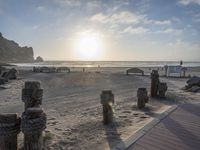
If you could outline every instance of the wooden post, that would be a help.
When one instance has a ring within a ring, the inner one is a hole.
[[[28,108],[27,111],[22,114],[22,118],[21,127],[22,131],[24,134],[24,150],[42,150],[43,148],[43,131],[46,127],[46,115],[41,108]]]
[[[114,95],[113,95],[111,90],[105,90],[104,92],[103,90],[100,96],[101,98],[101,103],[103,107],[103,122],[105,125],[109,124],[113,122],[113,117],[114,111],[113,107],[114,103]]]
[[[20,116],[19,118],[17,114],[0,114],[0,150],[18,150],[17,137],[20,131]]]
[[[151,97],[156,97],[158,92],[159,77],[158,71],[156,70],[152,70],[151,77]]]
[[[168,86],[167,88],[167,83],[161,82],[160,81],[158,88],[158,93],[160,98],[165,98],[166,97],[165,94],[167,90]]]
[[[139,88],[137,92],[138,101],[137,102],[137,107],[140,109],[145,107],[145,103],[149,102],[148,101],[148,93],[146,89],[147,88]]]
[[[46,115],[40,107],[42,103],[43,90],[40,87],[40,82],[36,81],[28,81],[26,82],[25,83],[25,87],[22,91],[22,100],[25,104],[25,111],[22,115],[21,127],[22,131],[24,134],[24,150],[42,150],[43,148],[43,136],[42,138],[43,131],[46,127]]]
[[[25,84],[25,86],[23,90],[22,91],[22,100],[25,104],[25,112],[27,108],[34,107],[40,107],[40,106],[42,103],[43,89],[40,88],[40,82],[36,81],[26,81]]]

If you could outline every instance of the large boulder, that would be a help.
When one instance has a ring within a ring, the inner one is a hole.
[[[2,73],[3,75],[3,72],[7,69],[4,67],[0,66],[0,78]]]
[[[9,79],[6,79],[2,77],[0,77],[0,85],[4,84],[9,81],[7,80]]]
[[[13,79],[17,79],[18,71],[14,68],[10,69],[8,72],[4,72],[4,74],[2,76],[3,78],[11,80]]]
[[[5,84],[5,79],[0,77],[0,85]]]
[[[189,87],[196,86],[194,85],[200,86],[200,77],[194,76],[187,81],[188,87]]]

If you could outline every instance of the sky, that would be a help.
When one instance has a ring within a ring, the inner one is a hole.
[[[14,40],[22,46],[31,46],[34,50],[34,56],[41,56],[46,60],[99,60],[146,61],[177,61],[181,60],[190,61],[200,61],[200,0],[0,0],[0,31],[4,37]]]

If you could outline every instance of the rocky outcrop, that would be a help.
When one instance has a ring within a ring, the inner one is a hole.
[[[3,37],[1,33],[0,34],[0,62],[32,62],[34,61],[33,52],[33,48],[31,47],[26,47],[28,46],[23,47],[19,46],[19,44],[11,40],[9,40]]]
[[[35,61],[38,62],[43,62],[44,61],[42,57],[38,56]]]

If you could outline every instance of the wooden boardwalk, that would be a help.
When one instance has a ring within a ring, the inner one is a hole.
[[[174,111],[168,116],[165,118],[159,123],[140,138],[127,149],[128,150],[200,150],[200,104],[182,104]]]

